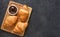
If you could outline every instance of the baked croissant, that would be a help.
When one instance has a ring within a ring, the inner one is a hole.
[[[26,23],[18,22],[16,25],[16,26],[13,30],[14,33],[22,34],[26,28],[28,24],[26,21]]]
[[[20,20],[23,22],[27,21],[29,15],[28,8],[25,4],[19,11],[18,13],[20,17]]]
[[[13,26],[14,28],[14,24],[15,24],[17,20],[17,16],[8,16],[5,21],[4,24],[4,28],[8,29],[12,29]]]

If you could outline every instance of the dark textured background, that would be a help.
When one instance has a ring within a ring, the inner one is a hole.
[[[13,0],[20,3],[26,4],[32,7],[33,9],[32,14],[30,19],[28,28],[27,29],[24,37],[60,37],[60,0]],[[5,12],[7,7],[10,0],[0,0],[0,25],[1,25]],[[20,37],[3,31],[1,29],[0,32],[0,37]]]

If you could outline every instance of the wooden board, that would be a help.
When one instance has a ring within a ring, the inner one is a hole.
[[[6,11],[6,13],[3,20],[1,28],[3,30],[9,32],[13,34],[16,34],[11,31],[9,31],[3,28],[5,27],[3,27],[6,17],[9,16],[8,11],[9,6],[11,6],[11,4],[15,4],[18,8],[19,11],[19,7],[24,5],[13,1],[10,1],[8,7]],[[32,8],[31,7],[28,7],[29,11],[29,16],[27,20],[27,24],[28,22],[31,14]],[[15,35],[23,36],[25,31],[21,34],[17,34]]]

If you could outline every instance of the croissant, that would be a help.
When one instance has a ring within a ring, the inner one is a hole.
[[[23,22],[27,21],[28,15],[29,17],[28,7],[25,5],[20,9],[18,14],[20,15],[20,20]]]
[[[13,32],[17,33],[22,34],[26,28],[28,24],[27,22],[23,23],[22,22],[18,22],[16,25],[16,26],[13,30]]]
[[[12,29],[13,26],[14,28],[14,24],[15,24],[17,20],[17,16],[8,16],[5,21],[4,24],[4,28],[8,29]]]

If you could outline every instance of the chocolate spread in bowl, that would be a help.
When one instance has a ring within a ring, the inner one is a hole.
[[[14,6],[10,6],[9,8],[9,12],[11,15],[15,15],[17,12],[17,8]]]

